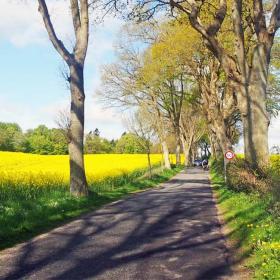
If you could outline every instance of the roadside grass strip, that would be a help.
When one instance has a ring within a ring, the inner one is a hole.
[[[218,198],[218,206],[223,214],[224,221],[229,231],[228,237],[232,242],[236,250],[236,256],[235,261],[244,264],[247,268],[251,270],[253,279],[259,279],[280,280],[280,226],[279,209],[275,211],[275,200],[271,194],[261,195],[257,193],[246,193],[234,191],[225,185],[223,176],[219,170],[218,166],[214,163],[211,168],[211,179],[213,188]]]

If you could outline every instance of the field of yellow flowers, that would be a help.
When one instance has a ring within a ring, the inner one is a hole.
[[[19,183],[23,185],[37,185],[39,186],[48,185],[56,181],[67,183],[69,179],[69,157],[66,155],[40,155],[9,152],[0,152],[0,184],[2,182]],[[85,155],[85,165],[87,177],[89,181],[101,181],[108,177],[112,178],[133,172],[142,169],[147,168],[147,156],[142,154],[100,154],[96,155]],[[151,155],[152,164],[156,165],[160,164],[162,158],[160,154]]]

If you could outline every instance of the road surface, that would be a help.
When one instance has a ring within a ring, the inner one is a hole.
[[[136,280],[181,279],[185,280],[200,279],[231,279],[228,258],[228,254],[217,216],[217,212],[208,178],[208,173],[198,168],[194,168],[180,173],[159,188],[136,194],[125,199],[108,205],[84,216],[70,223],[13,248],[0,252],[0,279],[67,279],[126,280],[131,279]]]

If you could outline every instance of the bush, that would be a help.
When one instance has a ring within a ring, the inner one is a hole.
[[[254,169],[243,159],[238,158],[233,162],[228,165],[227,171],[228,185],[233,189],[239,191],[248,192],[254,192],[256,191],[261,193],[265,193],[272,190],[273,182],[273,178],[271,170],[268,168],[258,169]]]
[[[270,159],[271,164],[271,168],[273,176],[273,196],[275,197],[276,203],[278,206],[278,213],[280,213],[280,155],[272,155]]]
[[[275,216],[280,217],[280,174],[279,170],[276,171],[273,166],[272,169],[272,183],[273,181],[272,188],[272,198],[273,198],[271,207],[271,211]]]
[[[271,163],[269,167],[257,170],[252,168],[244,159],[238,158],[233,162],[229,164],[227,169],[228,187],[235,191],[249,193],[256,192],[262,195],[269,192],[271,199],[270,207],[269,211],[275,216],[280,217],[280,156],[271,156]],[[220,162],[215,164],[219,172],[223,171],[222,170],[222,163]]]

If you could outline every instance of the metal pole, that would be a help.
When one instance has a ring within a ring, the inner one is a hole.
[[[224,175],[225,183],[227,183],[227,160],[224,156]]]

